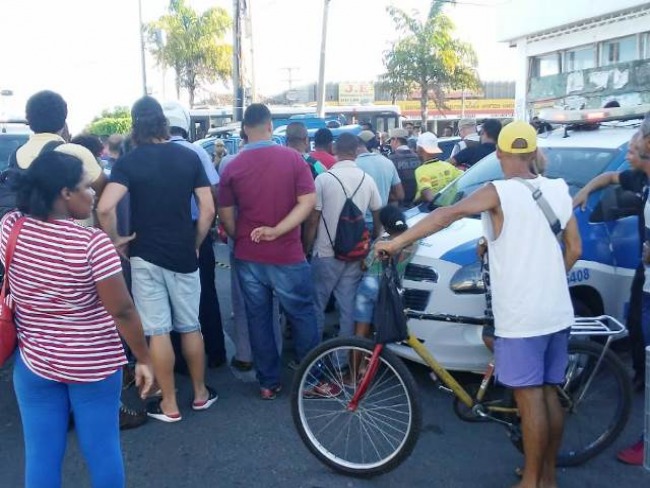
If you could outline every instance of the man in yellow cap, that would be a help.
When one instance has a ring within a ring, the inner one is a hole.
[[[406,246],[441,230],[461,218],[481,213],[489,252],[493,310],[496,330],[495,359],[497,380],[514,390],[522,421],[525,462],[520,488],[556,487],[555,462],[561,441],[564,415],[555,386],[563,382],[568,359],[569,332],[574,316],[566,276],[581,254],[581,242],[567,185],[562,179],[551,180],[531,172],[531,163],[537,156],[536,131],[529,123],[518,121],[505,126],[498,137],[497,152],[505,178],[488,184],[454,205],[437,209],[409,230],[392,240],[375,244],[376,253],[393,255]],[[558,244],[557,236],[561,227],[564,249]],[[541,208],[546,203],[554,215],[550,215]]]

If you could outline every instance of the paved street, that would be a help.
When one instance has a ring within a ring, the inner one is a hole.
[[[122,442],[129,487],[145,488],[224,487],[289,487],[293,488],[356,487],[509,487],[517,481],[512,472],[523,460],[511,445],[501,427],[490,424],[472,424],[461,422],[452,412],[452,399],[444,393],[431,388],[431,382],[421,367],[412,368],[421,387],[424,428],[413,454],[402,466],[387,475],[368,481],[339,476],[318,462],[302,444],[292,424],[287,391],[291,381],[291,371],[285,371],[285,391],[274,403],[258,400],[256,384],[249,377],[237,376],[226,366],[208,373],[208,382],[217,388],[221,398],[211,410],[199,413],[191,411],[189,381],[183,377],[178,378],[179,397],[185,418],[178,424],[169,425],[151,421],[141,428],[123,433]],[[564,488],[611,487],[639,487],[650,485],[650,475],[639,468],[624,467],[614,460],[615,451],[634,440],[642,428],[643,397],[639,394],[635,398],[633,417],[625,433],[606,453],[582,467],[561,471],[560,486]],[[22,487],[23,467],[23,449],[20,422],[8,370],[0,370],[0,487]],[[65,462],[65,487],[89,487],[87,474],[73,434]],[[226,268],[218,268],[218,279],[223,317],[230,318],[230,308]],[[219,248],[218,261],[226,262],[224,248]],[[230,331],[231,323],[227,318],[226,329]]]

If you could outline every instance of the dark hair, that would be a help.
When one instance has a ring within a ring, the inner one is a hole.
[[[383,227],[391,235],[405,231],[409,228],[406,222],[406,218],[403,212],[399,208],[392,205],[389,205],[381,209],[379,217]]]
[[[410,125],[411,127],[415,127],[413,122],[406,121],[408,122],[404,122],[403,127],[405,127]]]
[[[77,144],[82,146],[86,148],[97,158],[101,156],[103,151],[104,147],[99,137],[91,134],[80,134],[71,139],[71,143]]]
[[[357,149],[359,142],[359,138],[355,135],[351,133],[347,132],[340,135],[336,141],[336,151],[337,155],[345,155],[349,156],[356,155]]]
[[[180,136],[185,139],[188,139],[188,134],[186,130],[182,128],[175,126],[170,126],[169,131],[170,135],[179,136]]]
[[[52,91],[44,90],[32,95],[28,100],[26,106],[26,117],[30,127],[34,133],[56,133],[62,130],[65,124],[68,112],[67,105],[61,95]]]
[[[496,119],[488,119],[483,122],[481,130],[491,139],[497,141],[500,133],[502,129],[502,125],[500,121]]]
[[[314,141],[315,147],[325,147],[332,143],[334,139],[331,131],[327,128],[322,128],[317,130],[314,136]]]
[[[164,114],[161,106],[153,97],[145,96],[136,101],[131,110],[132,122],[132,138],[133,142],[136,146],[144,144],[151,143],[156,139],[160,139],[165,140],[169,138],[169,129],[168,122]]]
[[[362,121],[358,124],[361,126],[367,126],[367,130],[374,132],[374,129],[372,123],[368,121]]]
[[[611,100],[605,104],[603,108],[616,108],[621,107],[620,103],[616,100]]]
[[[246,144],[248,141],[248,136],[243,128],[240,131],[240,137]]]
[[[272,120],[271,112],[267,106],[259,103],[255,103],[248,106],[245,111],[243,121],[243,127],[257,127],[267,123]]]
[[[83,172],[83,164],[78,158],[58,151],[49,151],[37,157],[26,171],[18,176],[16,183],[16,194],[17,208],[23,213],[41,219],[46,219],[52,212],[53,206],[63,189],[67,188],[71,190],[75,189],[82,180]]]
[[[286,138],[287,145],[297,142],[304,142],[308,136],[308,132],[306,126],[301,122],[292,122],[287,125],[286,132],[285,136]]]

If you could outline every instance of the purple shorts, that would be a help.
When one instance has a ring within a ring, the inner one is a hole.
[[[497,337],[495,344],[495,361],[497,381],[506,386],[513,388],[540,387],[544,385],[558,385],[564,382],[566,369],[568,364],[568,345],[570,334],[570,327],[561,331],[548,335],[525,338],[505,338]]]

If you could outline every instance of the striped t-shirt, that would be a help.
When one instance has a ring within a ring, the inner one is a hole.
[[[107,235],[98,229],[86,228],[67,220],[41,221],[28,217],[19,235],[9,273],[11,296],[14,306],[20,353],[26,365],[37,375],[56,381],[68,383],[99,381],[111,375],[127,361],[114,321],[100,301],[96,288],[96,283],[121,272],[120,260],[114,247]],[[0,258],[4,265],[7,241],[14,224],[22,216],[18,211],[6,215],[0,223]]]

